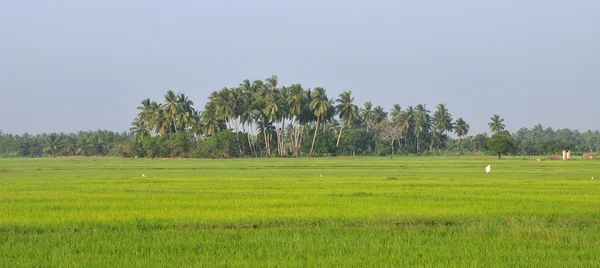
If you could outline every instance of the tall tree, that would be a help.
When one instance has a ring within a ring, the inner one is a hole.
[[[326,90],[320,87],[314,89],[312,102],[310,104],[310,108],[314,115],[317,119],[313,138],[311,147],[309,155],[313,155],[314,145],[319,127],[320,120],[324,120],[330,107],[330,103],[326,93]]]
[[[400,119],[403,111],[402,110],[401,106],[398,104],[394,104],[390,114],[392,118],[390,119],[396,123],[400,123]]]
[[[177,95],[177,114],[176,121],[179,122],[179,130],[185,130],[191,128],[191,124],[193,119],[194,111],[195,111],[193,107],[194,102],[189,99],[186,95],[181,93]]]
[[[360,116],[364,122],[366,126],[367,131],[374,126],[377,115],[376,111],[373,110],[373,106],[372,102],[369,101],[364,103],[364,108],[362,108],[360,112]]]
[[[294,129],[294,150],[296,150],[300,147],[299,140],[301,131],[298,128],[297,124],[300,124],[299,120],[305,106],[307,102],[307,97],[306,93],[299,82],[298,84],[294,84],[289,87],[288,102],[289,114],[293,117]],[[298,152],[293,152],[296,154]]]
[[[495,114],[490,119],[491,121],[488,125],[491,131],[496,134],[500,133],[505,130],[505,125],[503,124],[504,120],[499,115]]]
[[[392,121],[388,121],[386,120],[379,125],[380,130],[379,133],[381,139],[389,143],[391,148],[391,156],[393,159],[394,153],[394,143],[396,140],[400,140],[402,137],[402,130],[400,126],[396,123]]]
[[[150,136],[150,130],[147,126],[146,122],[141,120],[138,116],[131,124],[131,126],[130,131],[131,131],[133,135],[133,139],[136,140],[142,139],[145,136]]]
[[[461,146],[462,138],[467,135],[470,127],[470,125],[465,122],[462,117],[461,117],[456,120],[454,130],[459,139],[459,145],[458,149],[460,152]]]
[[[166,118],[167,116],[172,125],[170,128],[177,132],[177,122],[178,110],[180,106],[178,102],[178,94],[175,94],[172,90],[168,90],[166,94],[164,95],[165,101],[165,106],[164,106]]]
[[[434,125],[435,129],[432,133],[436,139],[436,148],[439,148],[439,135],[443,135],[446,132],[452,131],[453,129],[452,116],[449,112],[445,104],[439,104],[434,114]]]
[[[340,140],[344,126],[344,125],[348,125],[352,122],[358,118],[358,107],[354,103],[354,98],[351,91],[345,91],[340,94],[338,99],[336,100],[337,104],[336,109],[342,122],[335,147],[339,147]]]

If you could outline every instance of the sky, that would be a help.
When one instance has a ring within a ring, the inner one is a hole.
[[[0,128],[5,133],[75,132],[81,130],[105,129],[122,132],[128,130],[137,113],[136,107],[145,97],[162,102],[164,93],[169,89],[186,94],[196,103],[195,107],[202,110],[210,92],[226,87],[236,86],[244,79],[257,80],[278,74],[280,85],[302,82],[304,88],[324,87],[331,98],[343,91],[351,90],[359,107],[368,100],[389,110],[396,102],[404,108],[422,103],[432,112],[438,103],[446,103],[454,118],[462,117],[471,125],[471,133],[489,132],[487,123],[493,114],[500,114],[510,132],[540,123],[547,128],[600,129],[597,108],[600,103],[600,0],[461,1],[357,1],[351,0],[255,1],[131,0],[126,1],[24,0],[0,2]]]

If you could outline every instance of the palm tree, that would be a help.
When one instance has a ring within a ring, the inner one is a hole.
[[[468,133],[470,126],[464,121],[462,117],[461,117],[456,120],[456,121],[454,129],[459,139],[459,147],[458,149],[460,152],[461,146],[462,137],[466,136]]]
[[[133,135],[133,139],[135,140],[139,140],[139,139],[150,135],[150,130],[147,126],[146,122],[141,120],[138,116],[131,124],[132,127],[130,129]]]
[[[429,128],[429,123],[426,118],[426,117],[421,116],[420,118],[419,116],[415,122],[414,128],[414,132],[416,139],[416,152],[418,155],[420,147],[419,142],[419,138],[423,136],[428,132]]]
[[[177,120],[179,103],[178,102],[178,94],[175,94],[172,90],[168,90],[166,94],[164,95],[165,101],[165,105],[164,107],[165,111],[165,115],[168,117],[172,124],[172,128],[176,133],[177,131]]]
[[[221,130],[223,121],[219,117],[216,112],[214,106],[215,104],[211,102],[206,102],[204,111],[201,114],[202,131],[204,135],[211,135],[215,134]]]
[[[372,127],[376,119],[377,115],[372,106],[373,106],[372,102],[369,101],[364,103],[364,107],[360,112],[360,116],[363,120],[365,122],[367,131]]]
[[[336,147],[338,147],[343,129],[344,125],[347,125],[358,118],[358,107],[354,103],[354,98],[351,91],[345,91],[340,94],[338,99],[335,101],[339,104],[335,107],[339,114],[339,117],[342,122],[338,136]]]
[[[416,153],[419,153],[420,148],[419,139],[420,138],[427,135],[430,129],[430,118],[429,111],[424,104],[419,104],[415,107],[415,111],[414,126],[413,131],[415,135],[416,141]]]
[[[168,133],[171,133],[173,125],[171,118],[172,118],[166,109],[158,109],[155,113],[155,115],[153,116],[151,124],[156,127],[156,132],[161,136],[163,136]]]
[[[414,110],[412,106],[409,106],[406,110],[401,112],[397,120],[400,127],[400,129],[406,145],[409,134],[411,132],[413,125],[414,127]]]
[[[263,110],[263,112],[268,119],[275,122],[276,131],[277,135],[278,150],[278,154],[281,154],[280,148],[279,123],[279,117],[280,113],[279,104],[276,98],[276,94],[272,93],[267,93],[266,95],[265,102],[265,106]],[[269,136],[269,141],[271,141],[270,137]]]
[[[254,108],[253,99],[247,99],[242,102],[240,109],[240,121],[243,126],[248,125],[247,139],[250,149],[255,156],[256,154],[255,149],[251,141],[251,136],[254,136],[253,131],[253,123],[256,116],[261,112]]]
[[[505,119],[500,118],[500,116],[496,114],[492,117],[490,118],[491,122],[489,123],[488,124],[491,131],[496,134],[501,132],[505,130],[505,125],[503,124],[504,120]]]
[[[75,154],[76,150],[77,136],[73,134],[70,134],[65,136],[64,135],[62,144],[64,148],[63,149],[64,154],[68,156],[71,156]]]
[[[398,104],[394,104],[390,114],[392,118],[392,121],[396,123],[400,123],[401,113],[402,115],[402,109],[400,105]]]
[[[317,119],[314,134],[310,151],[309,155],[313,154],[314,145],[320,121],[324,119],[327,113],[330,108],[330,103],[328,98],[326,94],[326,90],[320,87],[314,89],[313,99],[310,105],[310,109],[314,115]]]
[[[439,148],[439,143],[438,134],[443,136],[444,132],[453,131],[452,117],[447,108],[445,104],[440,104],[437,106],[437,110],[434,114],[434,120],[433,118],[434,123],[435,131],[433,131],[434,137],[437,142],[437,148]]]
[[[202,122],[201,113],[197,110],[194,109],[194,110],[191,116],[190,123],[191,124],[190,128],[190,132],[197,138],[202,134]]]
[[[228,88],[226,87],[215,93],[214,91],[212,95],[211,94],[210,100],[214,102],[214,107],[216,110],[216,115],[222,119],[225,123],[227,129],[231,129],[230,125],[230,121],[235,115],[235,106],[233,98],[233,92]]]
[[[268,89],[273,92],[277,91],[278,89],[278,78],[276,75],[272,75],[271,77],[265,79],[265,80],[267,83]]]
[[[389,113],[385,112],[383,107],[381,106],[376,106],[373,111],[374,111],[375,115],[375,120],[374,125],[376,125],[386,120],[387,120],[388,114]]]
[[[289,114],[293,117],[294,127],[294,149],[296,150],[300,147],[299,140],[301,131],[298,131],[296,125],[299,124],[299,119],[302,114],[303,110],[307,101],[307,97],[306,93],[299,82],[298,84],[294,84],[289,87],[288,96],[288,101],[287,105]]]
[[[155,126],[152,123],[156,114],[158,109],[162,109],[162,105],[157,104],[155,101],[151,101],[150,99],[146,99],[141,102],[141,105],[136,108],[141,111],[138,114],[138,118],[150,129],[154,129]]]
[[[193,109],[194,102],[188,99],[188,97],[183,94],[177,94],[177,116],[176,120],[180,122],[178,127],[182,130],[185,130],[191,127],[191,122],[193,118],[192,117],[194,113],[194,107]]]
[[[410,106],[401,114],[400,121],[400,125],[403,132],[403,136],[405,137],[405,142],[414,125],[414,116],[415,112],[414,107]]]

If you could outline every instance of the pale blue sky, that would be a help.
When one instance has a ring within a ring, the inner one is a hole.
[[[543,0],[517,1],[334,1],[190,1],[107,0],[99,1],[59,0],[53,1],[15,0],[0,2],[0,130],[12,133],[68,132],[93,129],[127,130],[136,114],[135,106],[144,98],[159,100],[168,88],[188,94],[201,110],[210,91],[239,84],[243,79],[263,79],[273,74],[279,75],[281,85],[301,82],[305,88],[324,87],[332,98],[344,90],[352,90],[360,106],[368,100],[389,110],[395,102],[404,107],[424,102],[431,111],[439,102],[445,102],[455,118],[462,116],[471,126],[472,133],[486,131],[489,118],[496,112],[504,118],[510,131],[540,123],[555,128],[598,129],[597,109],[600,102],[600,1],[589,0],[569,1]]]

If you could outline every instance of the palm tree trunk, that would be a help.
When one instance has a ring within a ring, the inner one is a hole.
[[[281,133],[282,140],[281,144],[282,150],[284,154],[287,154],[287,150],[285,146],[284,145],[286,136],[285,131],[286,133],[285,126],[285,122],[286,124],[285,116],[282,120],[282,124]]]
[[[341,136],[343,129],[343,125],[342,123],[339,134],[338,135],[337,144],[336,142],[336,147],[339,147],[339,144]]]
[[[279,119],[277,119],[276,122],[276,131],[277,145],[278,155],[282,156],[281,155],[281,148],[280,133],[281,131],[279,125]]]
[[[461,138],[459,135],[459,145],[458,150],[460,153],[461,147]]]
[[[317,117],[317,121],[314,133],[311,147],[309,155],[313,155],[314,144],[316,139],[317,131],[319,127],[319,119],[321,118]]]
[[[303,141],[303,139],[306,134],[306,127],[307,126],[303,125],[302,124],[301,129],[299,133],[299,138],[298,149],[300,148]]]
[[[257,137],[254,133],[255,128],[252,122],[250,123],[249,124],[249,132],[250,132],[252,136],[251,140]],[[255,144],[251,143],[250,145],[251,149],[253,151],[255,158],[257,155],[257,149]]]
[[[251,155],[253,152],[251,143],[250,134],[248,131],[247,135],[247,139],[250,150]]]
[[[419,143],[418,134],[416,137],[416,152],[418,155],[419,151]]]

